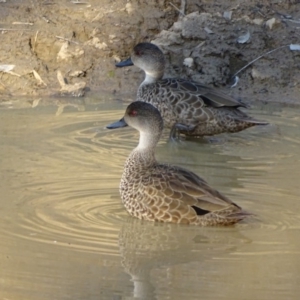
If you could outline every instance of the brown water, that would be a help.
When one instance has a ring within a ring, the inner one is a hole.
[[[300,130],[299,108],[276,105],[267,105],[251,108],[250,115],[269,121],[272,125],[254,128],[232,135],[224,135],[200,141],[190,140],[175,144],[167,142],[167,132],[157,148],[157,158],[161,161],[169,162],[186,167],[201,175],[211,184],[247,210],[253,212],[257,216],[233,227],[221,228],[204,228],[142,222],[128,216],[120,201],[118,187],[124,161],[129,152],[137,144],[138,133],[129,128],[110,131],[104,129],[105,125],[120,118],[126,105],[118,101],[90,99],[80,100],[46,100],[42,102],[6,101],[0,110],[0,299],[41,299],[45,300],[80,299],[200,299],[299,299],[300,285]]]

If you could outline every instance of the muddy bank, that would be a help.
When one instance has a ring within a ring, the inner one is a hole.
[[[258,4],[254,1],[227,1],[220,3],[216,1],[187,1],[183,16],[176,8],[181,8],[181,1],[173,1],[174,7],[164,0],[142,1],[107,0],[97,1],[66,1],[62,2],[50,1],[8,1],[0,3],[0,28],[1,32],[0,65],[10,65],[14,66],[9,72],[0,72],[0,95],[21,95],[36,96],[65,94],[76,96],[103,91],[116,95],[121,94],[133,97],[143,76],[142,72],[135,67],[120,69],[114,67],[115,62],[128,56],[132,47],[140,41],[152,41],[161,47],[168,60],[167,76],[181,76],[213,86],[224,88],[234,96],[265,101],[285,101],[297,103],[300,78],[300,51],[291,51],[287,45],[300,43],[300,18],[299,1],[262,1]],[[229,89],[232,75],[252,60],[269,51],[281,48],[263,57],[238,74],[239,82],[235,88]]]

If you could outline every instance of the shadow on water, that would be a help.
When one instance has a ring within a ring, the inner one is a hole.
[[[242,299],[246,294],[252,299],[294,299],[299,293],[299,253],[300,207],[299,196],[300,154],[299,113],[297,108],[278,105],[254,106],[250,112],[252,116],[271,122],[268,126],[252,128],[239,133],[208,138],[202,140],[184,139],[176,143],[167,142],[168,134],[166,130],[157,148],[157,160],[186,167],[206,179],[210,184],[256,216],[233,227],[223,228],[203,228],[144,222],[128,217],[120,200],[118,187],[125,159],[137,143],[138,133],[129,128],[107,132],[105,126],[123,115],[126,103],[104,97],[100,99],[91,98],[77,99],[45,99],[24,101],[13,99],[2,103],[0,109],[0,277],[1,296],[5,299],[47,299],[163,299],[199,299],[199,294],[205,299]]]

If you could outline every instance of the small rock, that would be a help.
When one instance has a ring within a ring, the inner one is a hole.
[[[69,73],[69,76],[72,77],[78,77],[84,74],[84,71],[80,70],[75,70],[77,71],[73,71]]]
[[[57,61],[61,61],[66,60],[73,58],[77,58],[83,55],[84,54],[84,50],[77,46],[74,50],[69,48],[69,42],[64,42],[58,54],[57,55]]]
[[[207,27],[204,28],[204,29],[207,34],[213,34],[214,32],[212,30]]]
[[[273,27],[276,23],[276,19],[274,18],[269,19],[268,21],[266,21],[265,25],[266,23],[266,27],[268,27],[270,29],[274,28]]]
[[[231,20],[232,16],[232,11],[225,11],[223,14],[223,18],[227,20]]]
[[[160,46],[167,47],[167,46],[175,44],[182,44],[183,42],[181,35],[179,32],[174,32],[163,30],[156,36],[156,39],[150,42]]]
[[[187,58],[185,58],[183,62],[184,65],[190,68],[193,67],[194,63],[194,62],[193,58],[189,57]]]
[[[256,25],[262,25],[264,21],[262,18],[256,18],[254,19],[253,19],[252,23]]]
[[[176,22],[175,22],[172,27],[173,30],[176,31],[182,31],[183,25],[182,21],[180,20]]]
[[[134,11],[134,9],[131,3],[127,3],[125,6],[125,10],[126,10],[128,14],[132,14]]]
[[[116,64],[117,63],[121,61],[121,60],[120,56],[119,56],[115,54],[111,57],[115,60]]]
[[[85,44],[88,45],[93,46],[98,49],[103,50],[104,50],[108,48],[108,46],[105,42],[101,42],[99,38],[97,37],[93,37],[93,38],[86,42]]]

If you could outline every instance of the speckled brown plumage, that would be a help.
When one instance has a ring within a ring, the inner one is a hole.
[[[145,71],[146,76],[137,93],[137,101],[142,101],[150,103],[159,110],[164,120],[164,126],[172,129],[177,128],[179,132],[188,136],[202,136],[219,134],[225,132],[237,132],[256,125],[266,125],[267,123],[253,119],[239,109],[245,105],[235,100],[227,95],[216,90],[198,83],[182,79],[176,79],[172,78],[162,79],[165,67],[165,61],[163,53],[156,45],[149,43],[140,43],[134,47],[131,57],[132,63]],[[120,63],[116,65],[121,67],[129,64]]]
[[[120,188],[121,199],[128,212],[133,216],[144,220],[190,224],[206,226],[217,225],[228,225],[233,224],[243,219],[247,214],[237,205],[217,191],[213,189],[201,178],[194,173],[180,167],[163,164],[159,164],[155,158],[154,151],[162,132],[163,126],[163,121],[158,110],[150,104],[143,102],[137,101],[130,104],[127,109],[124,118],[117,122],[108,126],[111,129],[128,125],[140,131],[140,138],[138,146],[134,149],[127,159],[124,167],[124,171],[121,179]]]

